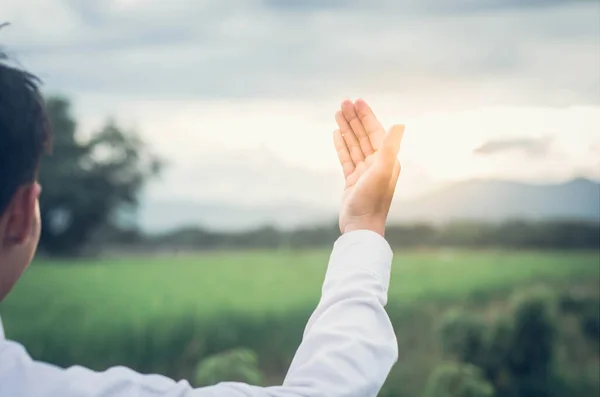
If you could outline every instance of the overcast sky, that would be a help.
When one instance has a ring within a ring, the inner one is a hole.
[[[232,0],[226,1],[168,0],[0,0],[0,19],[13,24],[0,33],[0,41],[26,68],[43,78],[46,92],[66,94],[73,99],[82,134],[89,134],[111,115],[129,128],[135,128],[170,164],[162,179],[149,189],[152,197],[258,202],[280,201],[335,202],[341,181],[331,143],[334,111],[343,97],[365,97],[387,125],[402,121],[408,126],[401,157],[404,166],[399,189],[404,196],[416,195],[444,182],[479,177],[521,179],[539,182],[563,180],[575,176],[600,177],[600,1],[487,0]]]

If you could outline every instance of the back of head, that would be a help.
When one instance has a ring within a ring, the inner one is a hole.
[[[43,99],[39,91],[37,78],[11,62],[0,47],[0,301],[7,294],[31,259],[37,245],[40,229],[38,199],[40,189],[36,182],[40,159],[49,142],[49,129]]]
[[[25,183],[30,183],[35,181],[41,155],[48,143],[48,127],[42,98],[38,89],[38,81],[36,77],[10,64],[7,56],[0,49],[0,214],[4,213],[18,188]]]

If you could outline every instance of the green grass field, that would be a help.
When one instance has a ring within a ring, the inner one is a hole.
[[[0,309],[8,336],[23,342],[35,357],[65,365],[77,363],[100,369],[109,365],[124,364],[145,372],[161,372],[174,377],[189,376],[199,358],[234,347],[250,347],[259,353],[262,367],[276,380],[282,375],[300,339],[304,323],[318,300],[328,256],[326,251],[298,252],[222,252],[193,255],[90,260],[83,263],[37,260]],[[600,252],[543,252],[438,250],[397,252],[394,261],[389,310],[398,333],[400,345],[410,349],[411,365],[405,367],[400,364],[396,370],[401,378],[410,377],[416,391],[424,375],[419,378],[418,371],[425,372],[438,358],[431,343],[437,315],[441,308],[466,302],[482,305],[502,299],[511,291],[529,285],[543,283],[562,288],[582,284],[594,287],[600,279]]]
[[[286,310],[291,307],[313,305],[317,302],[328,259],[328,252],[235,252],[176,257],[106,259],[89,261],[82,263],[40,260],[35,263],[22,280],[5,305],[7,311],[17,308],[28,311],[45,311],[67,306],[80,307],[93,307],[94,316],[105,322],[103,312],[115,316],[145,316],[194,308],[200,314],[212,314],[227,310],[261,313]],[[532,281],[555,280],[596,277],[600,275],[598,252],[545,252],[461,251],[448,250],[428,252],[398,252],[394,260],[390,301],[405,303],[426,299],[455,299],[475,293],[501,290]]]

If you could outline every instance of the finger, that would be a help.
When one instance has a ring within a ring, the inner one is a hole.
[[[364,155],[367,156],[373,153],[373,149],[368,135],[361,121],[358,116],[353,103],[349,100],[342,101],[342,111],[344,116],[358,140],[360,144],[361,149]]]
[[[337,111],[335,117],[341,134],[349,151],[351,158],[355,165],[363,161],[365,157],[363,153],[358,140],[347,121],[342,112],[343,111]]]
[[[382,147],[388,154],[393,156],[394,158],[398,155],[405,128],[404,125],[393,125],[383,139],[383,145]]]
[[[333,138],[334,140],[334,144],[338,157],[340,164],[342,167],[345,178],[354,171],[355,167],[354,163],[351,158],[349,151],[344,139],[341,134],[340,130],[335,130]]]
[[[394,193],[400,173],[401,173],[401,165],[399,161],[396,161],[393,168],[391,180],[390,178],[390,187],[392,194]]]
[[[355,103],[355,110],[365,130],[374,151],[377,151],[381,147],[385,134],[385,130],[383,126],[376,117],[370,106],[362,99],[359,98]]]
[[[391,177],[389,181],[388,189],[387,194],[387,199],[391,202],[395,193],[399,176],[401,171],[401,167],[400,162],[396,160],[394,164]]]

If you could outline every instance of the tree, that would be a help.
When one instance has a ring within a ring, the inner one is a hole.
[[[47,99],[46,103],[53,135],[53,153],[42,161],[39,177],[43,190],[40,202],[41,215],[43,224],[40,248],[49,254],[56,255],[74,255],[80,253],[95,231],[104,226],[114,224],[120,210],[125,208],[134,209],[138,203],[138,194],[146,181],[157,174],[161,167],[160,161],[146,146],[136,134],[121,130],[113,121],[108,121],[100,131],[87,140],[81,140],[77,134],[75,121],[70,111],[70,102],[63,98],[54,97]]]

